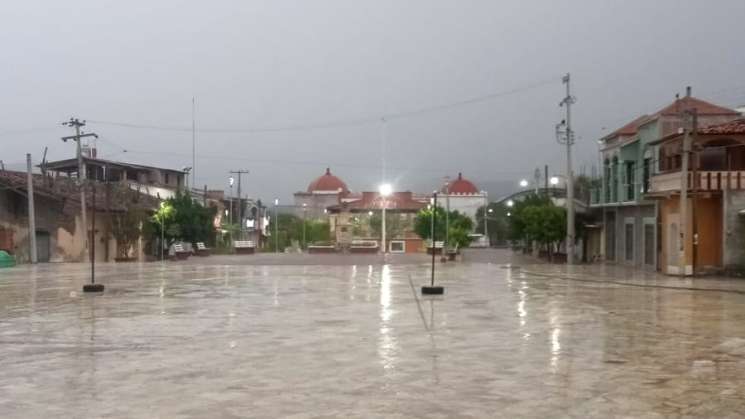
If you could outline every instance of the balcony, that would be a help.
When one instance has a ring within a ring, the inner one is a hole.
[[[726,189],[739,190],[745,190],[745,171],[697,171],[694,179],[693,172],[689,172],[687,178],[688,190],[696,189],[700,191],[721,191]],[[681,190],[681,173],[678,171],[656,175],[651,178],[650,187],[650,193],[661,193],[679,191]]]

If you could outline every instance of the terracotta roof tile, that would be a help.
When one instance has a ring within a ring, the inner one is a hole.
[[[745,134],[745,118],[741,118],[726,123],[708,126],[699,129],[699,133],[704,134]]]
[[[734,110],[705,101],[692,96],[688,96],[677,99],[654,114],[652,117],[654,119],[660,116],[672,116],[677,115],[687,110],[696,109],[699,115],[739,115],[739,113]]]

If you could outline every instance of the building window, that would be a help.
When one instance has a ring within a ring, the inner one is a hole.
[[[169,173],[165,173],[165,183],[166,185],[170,184],[170,182]]]
[[[626,177],[625,181],[626,185],[626,201],[633,201],[635,198],[635,162],[626,162]]]

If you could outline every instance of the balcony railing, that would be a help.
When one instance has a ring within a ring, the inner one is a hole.
[[[745,171],[698,171],[695,175],[695,180],[693,172],[687,173],[686,185],[689,190],[696,189],[702,191],[719,191],[727,189],[738,190],[745,190]],[[650,192],[668,192],[681,190],[681,172],[671,172],[653,176],[651,179]]]

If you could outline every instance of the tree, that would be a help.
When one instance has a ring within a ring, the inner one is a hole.
[[[432,225],[431,227],[433,212],[435,215],[435,238],[443,241],[445,237],[445,210],[444,208],[437,206],[434,212],[431,208],[426,208],[419,211],[415,217],[414,228],[415,233],[425,240],[431,240],[432,236]]]
[[[449,227],[448,232],[449,246],[466,247],[469,245],[472,239],[469,235],[473,229],[473,220],[457,211],[451,211],[448,215],[447,224],[445,219],[446,210],[438,206],[434,212],[435,216],[435,237],[437,241],[445,240],[446,225]],[[431,239],[432,228],[431,227],[433,211],[431,208],[419,210],[415,219],[414,226],[414,231],[423,239]]]
[[[118,257],[123,258],[128,258],[132,249],[142,234],[141,227],[147,220],[147,214],[142,208],[132,208],[126,211],[115,213],[111,218],[112,233],[117,242],[117,249]]]
[[[541,197],[529,197],[523,201],[515,204],[510,219],[511,234],[513,234],[513,238],[524,240],[529,243],[534,241],[545,245],[550,259],[552,257],[551,250],[554,244],[563,240],[565,235],[566,221],[566,213],[565,209],[554,205],[551,201]]]
[[[162,228],[167,243],[179,240],[192,243],[201,242],[212,243],[215,231],[214,222],[216,208],[203,206],[193,200],[188,192],[179,194],[162,202],[160,207],[150,219],[148,231],[155,237],[160,237]]]
[[[509,229],[508,236],[513,240],[527,240],[525,230],[526,226],[523,214],[526,209],[532,206],[537,206],[548,205],[551,201],[543,195],[530,194],[523,199],[515,202],[510,212],[509,223]]]

